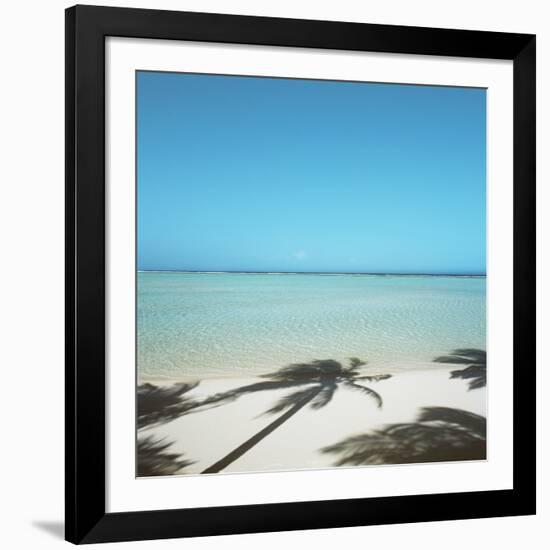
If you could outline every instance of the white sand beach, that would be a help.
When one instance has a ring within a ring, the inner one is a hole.
[[[331,401],[323,407],[314,410],[309,403],[220,472],[223,473],[289,470],[333,467],[339,458],[338,454],[322,452],[323,448],[333,445],[347,438],[383,428],[389,424],[415,422],[423,407],[445,407],[467,411],[485,418],[486,414],[486,388],[469,389],[468,380],[450,379],[450,372],[458,367],[428,363],[421,369],[398,372],[388,379],[375,382],[360,381],[362,385],[372,388],[382,397],[383,405],[379,408],[376,401],[363,393],[344,386],[337,389]],[[139,430],[139,437],[150,436],[172,444],[166,452],[181,454],[193,463],[182,470],[182,474],[199,474],[271,423],[285,412],[265,414],[282,396],[296,390],[280,389],[243,394],[236,399],[206,410],[188,413],[168,422]],[[201,380],[197,387],[186,393],[186,397],[199,400],[209,396],[265,380],[261,378],[240,378],[226,377]],[[369,368],[364,374],[377,375],[376,370]],[[163,380],[162,385],[170,385],[176,381]]]

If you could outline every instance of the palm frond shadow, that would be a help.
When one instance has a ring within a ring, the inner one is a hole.
[[[254,383],[216,394],[204,400],[200,406],[218,406],[235,400],[245,395],[265,391],[270,391],[286,389],[298,390],[284,396],[272,407],[267,410],[264,414],[274,414],[288,409],[302,403],[303,399],[307,398],[312,409],[320,409],[330,403],[339,387],[345,387],[361,392],[374,399],[379,408],[383,403],[381,396],[374,390],[362,384],[361,382],[377,382],[390,378],[391,374],[371,375],[362,375],[360,369],[367,364],[357,358],[351,358],[349,366],[345,366],[337,361],[328,359],[288,365],[274,372],[261,376],[269,380]]]
[[[189,392],[197,386],[199,382],[192,383],[181,383],[170,386],[158,386],[148,383],[138,386],[137,391],[137,427],[140,429],[171,421],[191,411],[199,406],[199,402],[184,395]]]
[[[152,436],[138,437],[137,448],[137,476],[142,477],[172,475],[182,473],[182,470],[194,462],[184,459],[182,454],[168,452],[168,449],[174,444],[171,442],[167,442],[163,439],[159,439]]]
[[[464,410],[444,407],[423,407],[416,422],[391,424],[381,429],[347,438],[333,445],[323,448],[320,452],[340,455],[334,466],[350,466],[384,464],[397,464],[471,460],[481,460],[486,458],[486,421],[485,417]]]
[[[468,365],[463,369],[451,371],[451,378],[456,378],[469,380],[469,390],[482,388],[486,386],[486,351],[473,348],[464,348],[455,350],[449,355],[435,358],[433,362],[453,364]]]

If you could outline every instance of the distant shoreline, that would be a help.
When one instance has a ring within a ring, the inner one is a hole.
[[[259,275],[307,275],[330,276],[348,275],[355,276],[378,276],[382,277],[387,276],[420,277],[437,277],[470,278],[486,278],[486,274],[466,274],[444,273],[401,273],[389,272],[385,273],[369,272],[296,272],[289,271],[285,272],[267,271],[211,271],[189,270],[139,270],[138,268],[137,273],[157,273],[180,274],[212,274]]]

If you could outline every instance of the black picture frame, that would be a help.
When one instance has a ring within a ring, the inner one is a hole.
[[[384,524],[535,514],[535,504],[535,148],[535,35],[305,20],[88,6],[78,6],[66,10],[66,540],[75,543],[89,543]],[[105,296],[105,38],[111,36],[378,52],[513,60],[514,304],[513,489],[503,490],[339,500],[116,513],[105,513],[105,459],[105,337],[106,319]]]

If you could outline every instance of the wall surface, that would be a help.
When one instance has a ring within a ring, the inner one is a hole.
[[[53,549],[67,545],[63,541],[63,346],[64,122],[64,8],[71,4],[62,0],[32,1],[4,3],[2,13],[1,54],[3,71],[0,92],[0,138],[3,153],[0,168],[0,249],[2,262],[0,300],[3,382],[0,404],[2,411],[2,434],[0,502],[1,516],[0,542],[4,548]],[[548,161],[542,155],[549,147],[549,107],[544,98],[550,97],[550,22],[545,1],[526,0],[522,2],[466,0],[451,3],[433,0],[388,0],[380,2],[273,0],[258,2],[252,0],[106,1],[102,4],[113,5],[381,23],[534,33],[538,34],[539,284],[539,514],[535,517],[499,519],[223,537],[190,540],[134,543],[134,547],[168,549],[184,546],[191,549],[236,548],[242,549],[316,547],[438,549],[491,548],[547,548],[550,531],[550,488],[547,477],[540,467],[548,455],[550,406],[542,400],[549,378],[543,371],[549,360],[549,290],[542,283],[550,278],[550,218],[544,215],[550,204],[550,194],[543,182],[548,181]]]

